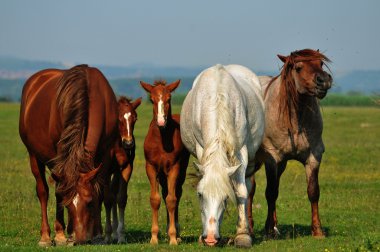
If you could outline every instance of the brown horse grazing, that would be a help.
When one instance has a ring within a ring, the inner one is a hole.
[[[158,223],[158,211],[160,206],[161,200],[159,193],[159,183],[162,188],[162,196],[165,200],[167,211],[167,231],[170,245],[177,245],[179,236],[178,211],[179,202],[182,194],[182,186],[185,180],[187,167],[190,155],[182,143],[180,132],[180,115],[171,115],[171,106],[170,101],[172,92],[178,87],[180,80],[167,85],[165,81],[155,81],[154,86],[141,81],[140,83],[145,90],[150,94],[150,99],[153,104],[153,116],[144,144],[144,151],[146,162],[146,172],[150,182],[151,190],[150,200],[152,211],[152,215],[151,244],[158,244],[158,234],[159,230]]]
[[[284,171],[288,160],[297,160],[305,166],[307,182],[307,192],[311,204],[312,220],[311,229],[313,237],[324,237],[318,211],[318,203],[320,193],[318,179],[319,166],[325,149],[322,139],[323,124],[319,106],[318,99],[324,98],[332,83],[332,76],[323,70],[323,65],[331,60],[317,50],[305,49],[293,52],[288,56],[277,55],[284,64],[279,76],[272,78],[263,75],[260,79],[264,92],[266,124],[264,138],[257,155],[259,162],[255,169],[260,169],[261,163],[265,164],[267,180],[266,195],[268,206],[268,213],[265,228],[267,235],[272,236],[279,234],[277,226],[276,206],[280,177]],[[252,201],[255,191],[255,184],[254,177],[252,177],[253,187],[249,197],[248,210],[251,231],[253,230],[252,209]]]
[[[49,190],[45,175],[45,165],[51,170],[51,174],[56,182],[56,199],[55,242],[62,245],[67,243],[65,236],[64,210],[63,205],[67,207],[69,214],[69,221],[67,231],[69,235],[73,234],[74,244],[83,243],[101,234],[100,206],[102,191],[102,177],[106,172],[110,163],[110,149],[117,136],[117,104],[115,96],[107,80],[99,70],[85,65],[80,65],[67,70],[48,69],[36,73],[26,81],[22,93],[19,127],[19,132],[29,154],[31,169],[36,181],[36,188],[41,207],[41,214],[42,218],[40,246],[51,246],[51,241],[47,213],[47,205]]]
[[[118,114],[119,136],[114,146],[113,150],[112,171],[113,175],[110,184],[110,190],[106,190],[105,195],[106,221],[105,231],[106,233],[105,242],[110,243],[114,241],[118,243],[126,243],[124,221],[124,214],[128,197],[127,192],[128,183],[130,179],[133,169],[133,163],[135,156],[135,139],[133,133],[135,123],[137,120],[136,108],[141,104],[141,98],[139,98],[133,102],[129,99],[125,97],[120,97],[118,101]],[[111,226],[111,208],[113,217]],[[113,232],[113,240],[111,235]]]

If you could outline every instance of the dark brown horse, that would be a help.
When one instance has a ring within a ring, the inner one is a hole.
[[[60,244],[66,244],[64,216],[64,205],[69,211],[69,221],[67,231],[69,235],[73,234],[74,243],[83,243],[101,234],[100,206],[102,191],[102,178],[110,164],[110,149],[117,135],[117,104],[115,96],[107,80],[98,69],[89,67],[85,65],[80,65],[67,70],[48,69],[36,73],[27,80],[24,86],[22,94],[19,128],[20,135],[29,153],[31,169],[37,183],[36,188],[41,207],[41,214],[42,218],[40,246],[49,246],[51,242],[47,213],[47,205],[49,190],[45,175],[45,165],[51,170],[51,174],[56,182],[56,198],[55,243]]]
[[[152,85],[140,81],[141,86],[150,94],[150,99],[153,105],[153,119],[150,124],[149,129],[144,144],[144,151],[146,162],[146,172],[150,182],[151,189],[150,200],[152,211],[152,227],[151,231],[152,235],[150,244],[158,244],[158,234],[159,230],[158,223],[158,211],[160,206],[161,200],[159,193],[159,184],[162,188],[162,196],[165,201],[167,210],[167,231],[169,238],[169,243],[173,245],[178,244],[177,238],[179,238],[178,209],[179,204],[182,193],[182,186],[185,180],[187,167],[189,158],[189,153],[184,146],[181,140],[180,129],[180,115],[171,115],[171,93],[178,87],[180,80],[167,85],[165,81],[157,81]]]
[[[126,243],[124,221],[124,214],[128,197],[127,192],[128,183],[130,179],[133,169],[133,163],[135,156],[135,139],[133,133],[135,124],[137,120],[136,108],[141,104],[141,98],[139,98],[133,102],[129,99],[125,97],[121,97],[118,101],[118,120],[119,136],[113,148],[112,173],[112,180],[105,196],[106,220],[106,224],[105,229],[106,233],[105,242],[108,243],[115,241],[118,243]],[[111,222],[111,208],[113,217]],[[111,235],[113,232],[113,238]]]
[[[268,213],[265,227],[266,233],[270,236],[276,236],[279,232],[277,227],[276,202],[278,195],[280,176],[284,172],[288,160],[296,160],[302,163],[305,167],[307,182],[307,191],[311,206],[312,219],[311,226],[312,235],[318,237],[324,236],[322,229],[318,211],[318,203],[320,193],[318,179],[319,168],[325,148],[322,139],[323,124],[318,99],[324,98],[331,86],[332,76],[323,70],[323,65],[331,60],[317,50],[306,49],[293,52],[288,56],[277,55],[284,64],[279,76],[272,78],[265,76],[259,78],[264,91],[266,125],[263,142],[257,154],[259,162],[256,168],[259,169],[263,162],[265,166],[267,179],[266,196],[268,207]],[[252,209],[252,201],[255,190],[255,182],[252,176],[253,188],[250,194],[248,205],[248,212],[251,230],[253,230]]]

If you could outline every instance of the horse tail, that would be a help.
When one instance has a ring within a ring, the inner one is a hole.
[[[64,204],[65,205],[72,201],[75,196],[76,189],[75,188],[81,173],[88,172],[92,167],[90,161],[91,159],[89,153],[86,152],[84,146],[86,135],[88,122],[89,100],[87,80],[87,65],[78,65],[64,72],[62,77],[57,84],[57,97],[56,101],[62,124],[63,128],[60,139],[57,145],[57,156],[52,160],[54,165],[52,171],[54,175],[58,179],[57,184],[57,192],[61,193],[66,196]]]

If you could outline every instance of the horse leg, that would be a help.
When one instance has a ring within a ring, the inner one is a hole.
[[[312,154],[306,161],[305,167],[307,180],[307,187],[308,197],[311,204],[312,218],[311,228],[312,236],[317,237],[324,237],[325,235],[323,232],[320,221],[318,208],[318,204],[320,193],[318,178],[319,169],[320,163]]]
[[[167,180],[167,195],[165,199],[167,210],[169,223],[167,232],[169,237],[169,244],[172,245],[178,245],[177,239],[176,216],[176,212],[178,208],[179,199],[177,198],[176,187],[178,179],[180,167],[180,163],[176,163],[171,169],[168,175]]]
[[[252,239],[250,235],[248,222],[247,211],[247,203],[248,193],[247,184],[250,188],[251,183],[249,178],[245,179],[245,169],[241,169],[239,173],[232,177],[232,180],[234,188],[237,201],[238,216],[237,229],[236,236],[234,242],[236,247],[246,248],[250,248],[252,245]]]
[[[69,245],[74,245],[74,235],[73,237],[74,230],[73,223],[73,219],[70,215],[69,210],[68,212],[68,216],[67,214],[68,218],[67,231],[68,236],[67,243]]]
[[[266,222],[265,227],[266,233],[269,238],[276,238],[280,234],[277,225],[276,205],[276,201],[278,197],[278,193],[280,177],[282,174],[286,166],[286,161],[276,163],[266,163],[265,166],[267,181],[267,185],[265,194],[268,206],[268,210]]]
[[[120,183],[122,179],[121,178],[120,173],[121,172],[117,171],[113,174],[113,177],[111,183],[112,203],[112,209],[111,207],[112,213],[112,239],[112,243],[117,242],[118,238],[117,227],[118,229],[118,213],[117,208],[118,196],[120,192]]]
[[[107,180],[105,185],[104,188],[104,204],[106,212],[105,234],[105,237],[104,242],[108,244],[112,243],[112,239],[111,234],[112,234],[111,215],[111,211],[115,201],[114,193],[111,188],[111,181]]]
[[[43,163],[39,162],[33,154],[29,154],[30,159],[30,163],[31,169],[36,181],[36,191],[40,202],[42,222],[41,220],[41,228],[40,235],[41,233],[41,238],[39,242],[39,246],[44,247],[51,246],[51,242],[50,235],[51,231],[48,223],[47,210],[47,205],[49,194],[49,189],[46,181],[45,172],[45,167]]]
[[[255,176],[253,175],[249,178],[251,185],[251,189],[248,196],[247,203],[247,214],[249,227],[249,231],[251,235],[251,237],[254,237],[254,224],[252,207],[253,205],[253,200],[256,188]]]
[[[161,199],[159,193],[159,184],[157,174],[155,167],[147,162],[146,165],[146,171],[150,184],[150,202],[152,210],[152,221],[151,234],[151,238],[150,243],[153,244],[158,244],[158,234],[159,230],[158,221],[158,211],[160,207]]]
[[[180,163],[180,169],[176,185],[176,191],[177,202],[175,212],[175,225],[177,233],[176,232],[177,238],[177,243],[181,243],[180,233],[179,214],[179,206],[180,200],[182,196],[182,191],[183,193],[182,187],[185,181],[186,177],[186,173],[190,155],[187,151],[186,153],[182,154],[182,157]]]
[[[127,241],[125,235],[125,210],[127,202],[128,196],[127,192],[128,184],[133,168],[133,167],[130,163],[126,168],[122,170],[121,174],[122,178],[120,179],[119,190],[117,197],[118,208],[119,214],[119,221],[117,230],[118,238],[118,243],[126,243]]]
[[[55,232],[55,236],[54,240],[56,245],[59,246],[67,245],[67,240],[64,233],[65,228],[64,217],[64,208],[62,204],[62,197],[57,193],[55,193],[56,201],[56,219],[54,225]]]

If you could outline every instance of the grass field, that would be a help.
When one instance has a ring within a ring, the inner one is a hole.
[[[263,169],[258,172],[256,179],[258,183],[254,205],[255,227],[255,237],[252,251],[380,251],[380,109],[375,107],[370,108],[342,107],[323,107],[324,127],[324,139],[326,150],[320,170],[320,215],[324,231],[328,234],[325,239],[315,239],[310,236],[310,207],[306,192],[306,182],[303,166],[291,161],[281,179],[279,200],[277,201],[280,235],[278,240],[265,240],[263,231],[266,217],[266,203],[264,193],[266,183]],[[34,251],[45,250],[38,247],[40,224],[40,207],[35,191],[35,181],[30,171],[26,150],[18,136],[18,104],[0,103],[0,251]],[[184,193],[180,205],[180,216],[182,243],[177,247],[169,247],[165,233],[161,232],[160,244],[156,247],[149,245],[151,218],[149,199],[149,186],[144,167],[143,142],[152,113],[150,105],[144,103],[138,109],[139,118],[135,130],[137,148],[135,167],[129,186],[129,196],[126,214],[127,245],[90,245],[67,248],[48,248],[52,251],[178,251],[218,250],[229,251],[236,250],[231,245],[220,248],[206,248],[196,243],[202,228],[198,201],[192,179],[188,178],[184,186]],[[237,215],[233,206],[229,204],[228,211],[224,217],[221,233],[226,239],[234,236]],[[51,229],[54,222],[55,200],[51,188],[48,213]],[[160,211],[160,230],[165,232],[166,214],[162,203]],[[188,173],[195,172],[191,164],[188,169]],[[174,106],[174,112],[179,112],[180,106]]]

